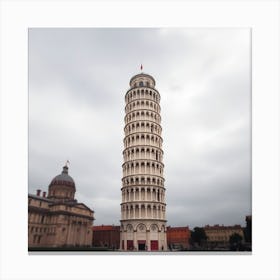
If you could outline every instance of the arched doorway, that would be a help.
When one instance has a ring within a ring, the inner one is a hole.
[[[139,224],[137,227],[137,247],[138,251],[143,251],[147,250],[146,237],[146,231],[147,233],[146,226],[143,224]]]
[[[156,224],[152,224],[150,227],[150,247],[151,251],[158,251],[159,249],[159,229],[157,225]]]

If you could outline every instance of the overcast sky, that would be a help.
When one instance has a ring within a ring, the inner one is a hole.
[[[70,160],[69,173],[76,182],[76,198],[95,211],[95,225],[104,224],[119,224],[120,216],[123,138],[125,94],[129,87],[129,81],[132,76],[140,72],[140,63],[144,67],[143,71],[153,76],[157,82],[156,87],[161,95],[162,132],[165,167],[164,171],[167,209],[167,225],[176,226],[200,226],[218,224],[231,225],[238,224],[245,225],[245,216],[251,213],[251,80],[250,60],[251,52],[250,29],[185,29],[181,28],[145,29],[105,29],[101,28],[73,29],[29,29],[29,192],[34,193],[39,188],[46,191],[51,180],[60,173],[66,161]]]

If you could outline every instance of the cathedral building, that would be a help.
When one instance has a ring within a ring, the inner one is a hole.
[[[29,250],[36,248],[46,248],[89,247],[92,243],[92,228],[94,217],[94,211],[87,207],[85,204],[77,202],[75,198],[76,187],[73,179],[68,173],[68,166],[65,165],[61,174],[57,175],[49,184],[48,191],[41,194],[41,190],[37,190],[37,195],[28,194],[28,244]]]
[[[144,73],[140,73],[132,77],[130,81],[130,87],[125,96],[125,108],[124,145],[123,156],[124,162],[122,166],[123,170],[122,186],[121,190],[122,194],[121,211],[120,244],[121,250],[154,251],[158,251],[167,250],[166,227],[166,214],[165,192],[163,172],[164,168],[162,144],[163,140],[161,136],[162,130],[161,126],[160,103],[160,95],[155,86],[155,79],[150,75]]]

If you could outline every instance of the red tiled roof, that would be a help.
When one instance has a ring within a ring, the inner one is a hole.
[[[92,230],[94,231],[98,231],[111,230],[119,230],[120,226],[108,225],[101,225],[99,226],[92,226]]]
[[[169,231],[183,230],[187,230],[188,232],[189,228],[187,227],[174,227],[168,226],[167,229]]]
[[[241,225],[228,226],[220,225],[222,226],[218,225],[210,226],[211,225],[207,225],[203,228],[208,230],[217,229],[240,229],[242,228]]]

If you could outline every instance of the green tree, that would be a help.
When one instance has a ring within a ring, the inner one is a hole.
[[[236,244],[241,243],[242,239],[242,236],[237,233],[235,233],[231,235],[229,241],[231,245],[234,244]]]
[[[207,239],[207,237],[203,228],[197,227],[195,227],[191,232],[191,239],[193,244],[197,243],[197,244],[201,246],[203,242],[205,242]]]
[[[235,233],[231,235],[229,239],[230,247],[231,245],[231,250],[239,250],[241,246],[242,238],[243,240],[242,236],[237,233]]]

